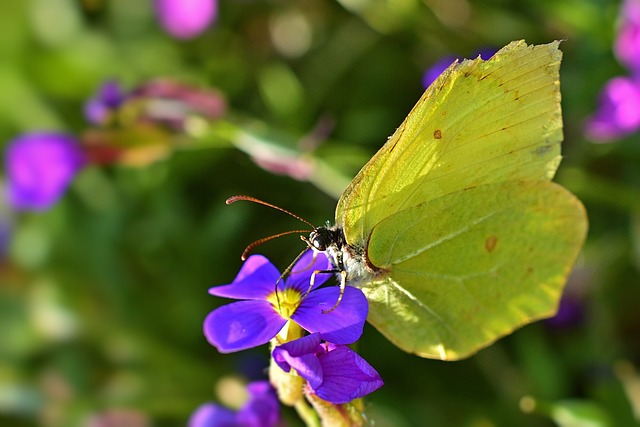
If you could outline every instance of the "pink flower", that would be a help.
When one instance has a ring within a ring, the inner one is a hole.
[[[177,38],[182,39],[194,38],[203,32],[213,21],[216,17],[217,13],[217,0],[155,0],[155,7],[158,18],[162,26],[168,33]]]
[[[585,127],[585,131],[588,137],[597,141],[605,142],[620,138],[640,130],[640,80],[624,76],[612,78],[605,86],[600,96],[598,109],[588,120]]]

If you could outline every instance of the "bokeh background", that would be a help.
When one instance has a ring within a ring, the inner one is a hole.
[[[97,140],[130,149],[141,141],[161,148],[161,156],[142,151],[132,163],[117,157],[88,165],[76,175],[64,196],[48,209],[35,212],[14,209],[4,201],[0,213],[0,426],[141,426],[184,426],[195,407],[209,400],[231,405],[237,384],[262,377],[268,356],[267,348],[221,356],[202,336],[202,320],[223,301],[207,295],[207,287],[230,282],[241,266],[240,255],[247,244],[268,234],[304,227],[291,217],[248,202],[225,206],[224,199],[235,194],[249,194],[282,206],[318,225],[332,219],[336,200],[355,173],[392,133],[422,93],[422,74],[445,55],[470,56],[482,49],[496,49],[516,39],[539,44],[563,38],[562,92],[565,126],[564,159],[556,179],[583,200],[591,220],[588,240],[568,285],[560,317],[530,325],[462,362],[429,361],[401,352],[368,327],[357,349],[380,373],[387,384],[367,399],[367,412],[377,426],[531,426],[638,426],[640,417],[640,137],[630,129],[602,144],[585,134],[585,124],[599,107],[599,93],[611,78],[633,74],[616,57],[613,47],[624,19],[619,2],[603,0],[269,0],[218,0],[216,15],[203,31],[182,39],[164,29],[153,2],[121,0],[1,0],[0,5],[0,145],[34,130],[59,131],[83,141]],[[100,126],[86,121],[84,104],[106,80],[116,79],[126,91],[134,91],[160,78],[224,105],[215,117],[178,108],[178,123],[152,123],[152,133],[135,112]],[[258,249],[283,269],[302,248],[299,239],[291,235],[266,244]],[[284,409],[287,426],[300,425],[294,412]],[[640,101],[634,101],[626,112],[640,114]]]

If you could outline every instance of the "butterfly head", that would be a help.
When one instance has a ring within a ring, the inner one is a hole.
[[[324,252],[333,247],[341,247],[344,243],[344,237],[342,231],[336,227],[328,227],[320,226],[322,227],[317,227],[312,230],[307,238],[303,238],[311,248],[317,251]]]
[[[331,241],[331,234],[329,230],[325,227],[318,227],[313,230],[309,235],[307,242],[312,248],[318,251],[322,252],[326,251],[327,247]]]

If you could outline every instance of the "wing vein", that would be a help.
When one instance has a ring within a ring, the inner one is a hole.
[[[398,264],[419,255],[424,252],[459,236],[467,232],[477,225],[482,223],[496,214],[496,212],[490,212],[490,213],[476,219],[469,224],[442,237],[423,246],[392,261],[393,264]],[[393,253],[393,247],[398,238],[394,239],[394,245],[390,248],[390,252]]]
[[[394,286],[396,290],[402,294],[433,317],[436,321],[442,325],[444,329],[448,331],[452,336],[458,336],[455,332],[441,316],[434,310],[425,303],[419,300],[405,289],[405,288],[399,285],[396,281],[391,278],[387,281]],[[435,328],[430,328],[430,333],[436,337],[435,342],[445,342],[442,338],[437,332]],[[444,349],[440,349],[441,358],[446,358],[446,353],[444,353]]]

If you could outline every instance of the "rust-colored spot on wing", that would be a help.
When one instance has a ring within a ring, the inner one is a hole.
[[[490,253],[496,248],[498,241],[498,237],[494,235],[488,237],[485,241],[485,250]]]
[[[434,138],[437,139],[441,139],[442,137],[442,133],[440,129],[436,129],[433,134]]]

